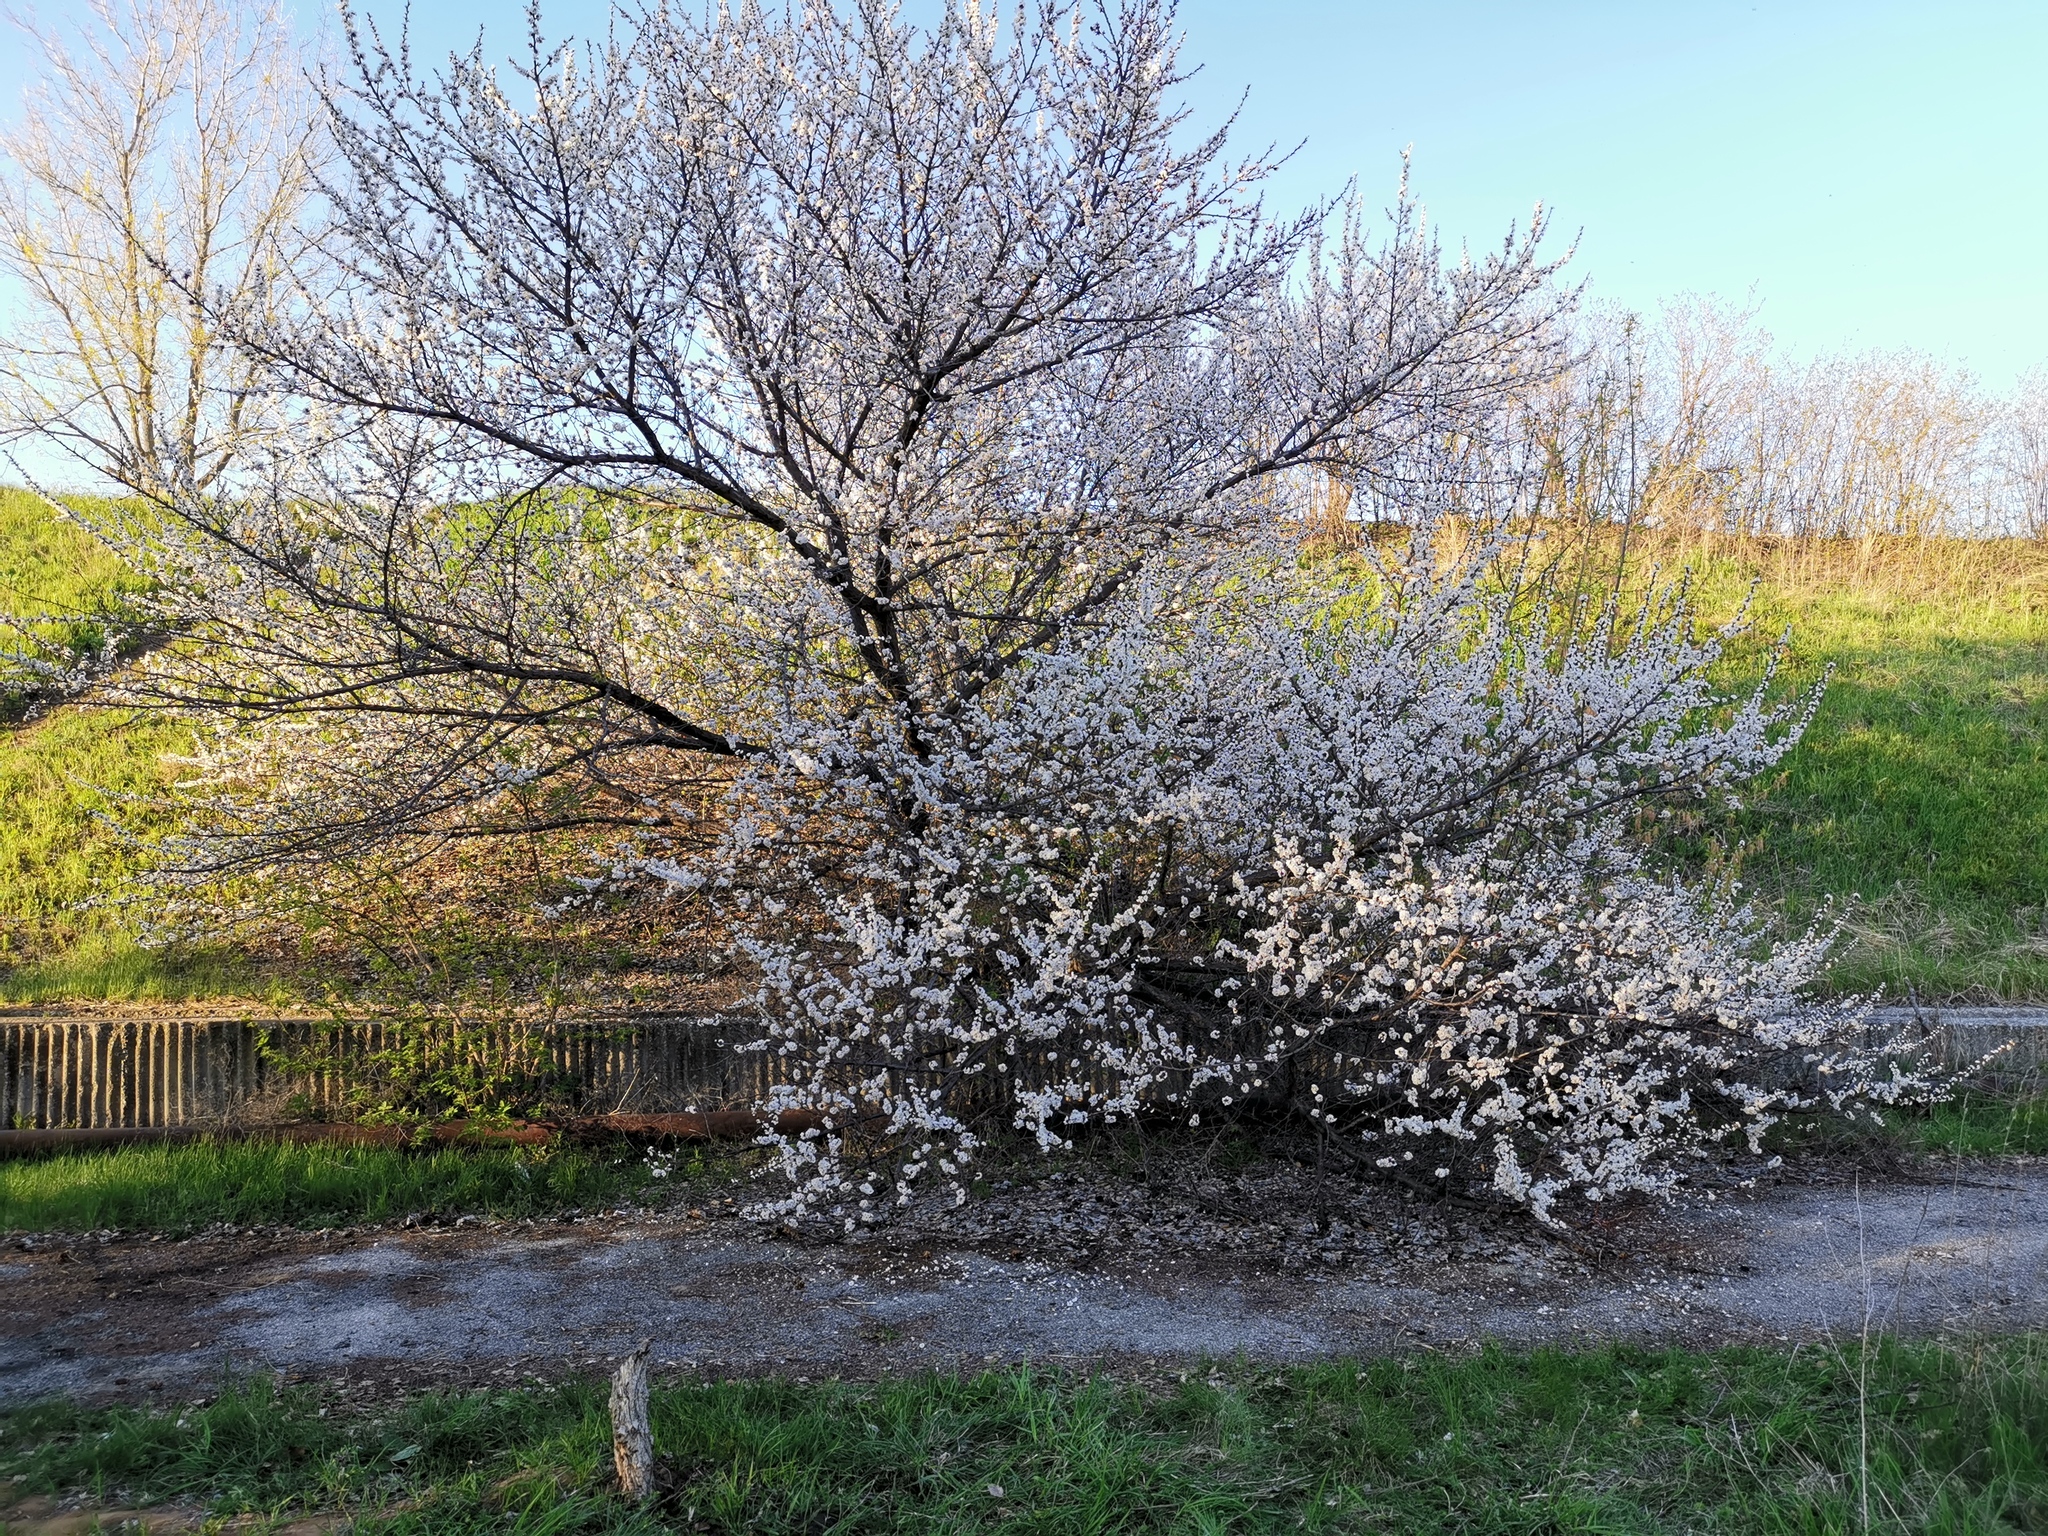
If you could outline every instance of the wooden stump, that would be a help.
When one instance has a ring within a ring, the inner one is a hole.
[[[649,1360],[651,1340],[643,1340],[618,1368],[610,1393],[610,1415],[612,1424],[615,1465],[622,1495],[634,1502],[643,1502],[653,1490],[654,1457],[649,1411]]]

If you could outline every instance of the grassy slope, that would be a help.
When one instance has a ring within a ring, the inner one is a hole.
[[[1836,675],[1814,729],[1730,830],[1745,841],[1744,876],[1800,918],[1827,896],[1865,898],[1833,981],[1846,989],[1916,990],[1920,995],[2048,998],[2048,549],[2011,545],[1936,552],[1834,550],[1823,568],[1804,568],[1759,548],[1665,551],[1665,570],[1696,564],[1704,613],[1729,613],[1757,574],[1765,576],[1755,612],[1761,634],[1794,629],[1793,682],[1810,682],[1830,662]],[[158,789],[167,781],[161,757],[180,740],[173,726],[71,708],[0,734],[0,999],[178,997],[251,990],[250,973],[219,957],[171,957],[141,949],[125,916],[78,905],[120,887],[126,855],[100,821],[99,785],[126,794]],[[0,606],[89,613],[119,594],[120,573],[92,543],[21,492],[0,492]]]
[[[2021,1339],[1979,1344],[1878,1342],[1869,1349],[1548,1352],[1330,1363],[1279,1372],[1225,1366],[1155,1390],[1016,1370],[858,1385],[757,1381],[663,1388],[653,1398],[655,1445],[683,1484],[666,1507],[634,1512],[603,1491],[611,1451],[602,1389],[588,1384],[419,1400],[381,1416],[326,1413],[310,1391],[275,1395],[262,1380],[196,1410],[86,1410],[58,1403],[0,1418],[0,1469],[21,1493],[92,1490],[100,1497],[202,1499],[222,1511],[350,1510],[368,1531],[1140,1532],[1144,1531],[1835,1532],[1868,1529],[1962,1533],[2040,1530],[2048,1516],[2048,1343]]]
[[[162,757],[180,746],[180,734],[170,723],[65,707],[25,726],[0,731],[0,958],[13,967],[0,975],[0,999],[28,1002],[50,998],[174,998],[234,992],[240,972],[230,959],[175,955],[143,948],[137,943],[135,916],[118,905],[134,853],[104,818],[125,797],[162,793],[170,779]],[[131,821],[147,821],[136,801],[127,807]]]
[[[2048,550],[2008,545],[1978,552],[1960,569],[1905,555],[1890,567],[1857,569],[1847,553],[1821,572],[1790,569],[1754,553],[1703,561],[1702,600],[1707,612],[1728,611],[1754,574],[1764,576],[1754,608],[1759,636],[1793,630],[1791,682],[1810,685],[1830,663],[1834,674],[1813,729],[1737,818],[1745,879],[1801,917],[1826,897],[1861,897],[1833,982],[1840,987],[1933,997],[2048,998]]]
[[[35,1001],[56,998],[181,998],[238,990],[239,968],[218,957],[172,956],[138,946],[133,915],[103,905],[122,894],[133,855],[105,818],[127,798],[161,794],[175,771],[163,760],[187,739],[177,726],[161,720],[67,706],[23,724],[0,724],[0,1001]],[[90,647],[101,640],[99,617],[116,608],[134,583],[106,551],[82,531],[54,517],[45,502],[23,491],[0,488],[0,614],[50,616],[38,629],[44,638]],[[146,828],[151,818],[129,800],[125,818]]]
[[[26,491],[0,487],[0,612],[42,618],[36,629],[46,638],[81,646],[96,645],[103,638],[98,620],[119,605],[123,596],[136,590],[137,582],[114,557],[80,529],[54,515],[46,501]]]

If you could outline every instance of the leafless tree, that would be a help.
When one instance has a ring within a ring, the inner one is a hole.
[[[0,194],[0,264],[19,286],[23,308],[0,341],[0,410],[12,435],[34,434],[120,487],[162,494],[169,472],[205,493],[271,420],[255,390],[257,363],[222,335],[215,318],[220,309],[262,310],[287,267],[308,278],[314,257],[301,228],[324,144],[318,102],[284,11],[245,0],[90,0],[65,26],[23,24],[43,66],[22,118],[0,143],[7,164]]]
[[[2000,489],[2004,494],[2005,510],[2015,530],[2036,538],[2048,536],[2048,371],[2036,370],[2020,381],[1995,428]]]
[[[1789,359],[1756,323],[1756,310],[1691,298],[1668,306],[1655,326],[1632,316],[1603,316],[1579,331],[1577,358],[1528,425],[1551,468],[1545,496],[1548,515],[1628,520],[1735,534],[1827,537],[1962,535],[2011,530],[2016,468],[2011,431],[2021,417],[1981,393],[1969,375],[1910,350]]]

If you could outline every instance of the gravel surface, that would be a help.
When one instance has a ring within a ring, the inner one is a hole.
[[[1612,1338],[1690,1344],[1842,1338],[1871,1326],[1904,1332],[2009,1331],[2048,1324],[2048,1165],[2015,1159],[1871,1176],[1807,1172],[1796,1181],[1606,1211],[1560,1238],[1521,1220],[1433,1208],[1384,1185],[1328,1192],[1324,1226],[1269,1214],[1303,1207],[1289,1173],[1247,1175],[1167,1192],[1086,1170],[1000,1184],[982,1199],[846,1242],[808,1242],[742,1221],[726,1203],[551,1222],[426,1224],[322,1233],[243,1230],[176,1240],[104,1236],[10,1237],[0,1258],[0,1405],[66,1392],[90,1399],[183,1400],[217,1389],[224,1369],[321,1380],[345,1395],[596,1373],[646,1337],[666,1371],[705,1374],[867,1375],[1020,1360],[1144,1371],[1239,1355],[1270,1362],[1504,1341],[1574,1346]]]

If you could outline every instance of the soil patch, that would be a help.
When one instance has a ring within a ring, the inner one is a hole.
[[[1500,1341],[1578,1346],[1611,1339],[1703,1345],[1855,1337],[1861,1330],[2002,1332],[2048,1325],[2048,1166],[2014,1160],[1960,1164],[1944,1177],[1896,1169],[1883,1181],[1790,1182],[1617,1209],[1560,1237],[1522,1222],[1428,1207],[1384,1186],[1347,1186],[1326,1202],[1321,1223],[1264,1214],[1304,1208],[1255,1176],[1165,1192],[1084,1170],[1001,1184],[961,1209],[925,1211],[883,1231],[827,1243],[764,1230],[716,1207],[615,1213],[579,1220],[337,1231],[215,1233],[184,1240],[59,1236],[14,1238],[0,1257],[0,1405],[63,1393],[93,1400],[171,1401],[209,1394],[229,1371],[323,1380],[344,1396],[597,1373],[646,1336],[666,1372],[872,1375],[1010,1361],[1136,1369],[1231,1356],[1277,1361]]]

